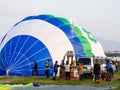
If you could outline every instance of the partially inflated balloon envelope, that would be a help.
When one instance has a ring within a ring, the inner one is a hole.
[[[72,51],[74,52],[76,57],[97,56],[105,56],[104,51],[101,45],[92,35],[89,31],[84,28],[79,27],[67,20],[67,19],[59,17],[56,17],[52,15],[40,15],[36,16],[30,16],[25,18],[19,22],[15,24],[3,38],[0,45],[0,75],[4,75],[8,74],[11,76],[30,76],[34,65],[34,61],[38,62],[39,75],[44,77],[45,73],[45,63],[48,58],[50,61],[50,75],[53,75],[53,65],[57,59],[60,63],[64,56],[67,51]]]

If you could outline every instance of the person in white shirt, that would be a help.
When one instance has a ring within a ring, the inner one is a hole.
[[[68,61],[66,61],[65,70],[65,72],[66,80],[70,80],[70,66]]]

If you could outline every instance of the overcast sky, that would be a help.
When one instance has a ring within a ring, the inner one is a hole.
[[[91,32],[94,36],[100,37],[104,39],[112,40],[116,41],[120,41],[120,0],[0,0],[0,36],[4,36],[16,22],[17,22],[28,16],[34,15],[45,14],[51,14],[60,17],[64,17],[70,19],[68,18],[73,18],[78,25],[85,28]]]

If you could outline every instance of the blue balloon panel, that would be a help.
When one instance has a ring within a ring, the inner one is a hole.
[[[53,75],[53,62],[50,54],[47,47],[39,40],[34,37],[26,35],[19,35],[21,36],[17,36],[9,40],[6,45],[5,45],[1,51],[0,62],[0,75],[7,75],[7,74],[11,76],[31,76],[32,71],[34,66],[34,61],[36,61],[38,65],[39,73],[37,73],[41,76],[45,76],[45,67],[46,59],[49,59],[50,61],[50,75]]]

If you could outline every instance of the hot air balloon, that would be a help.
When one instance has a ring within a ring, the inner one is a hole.
[[[58,62],[61,62],[67,51],[73,51],[76,57],[95,56],[105,56],[104,51],[100,43],[92,36],[91,32],[90,32],[84,28],[79,27],[68,20],[64,18],[60,17],[56,17],[52,15],[50,15],[44,14],[46,15],[29,16],[27,17],[15,24],[3,38],[0,45],[0,75],[6,75],[6,74],[10,76],[31,76],[32,69],[34,65],[34,61],[38,62],[39,75],[44,77],[45,73],[45,63],[48,58],[50,61],[50,74],[52,77],[53,73],[53,66],[56,60],[58,60]]]

